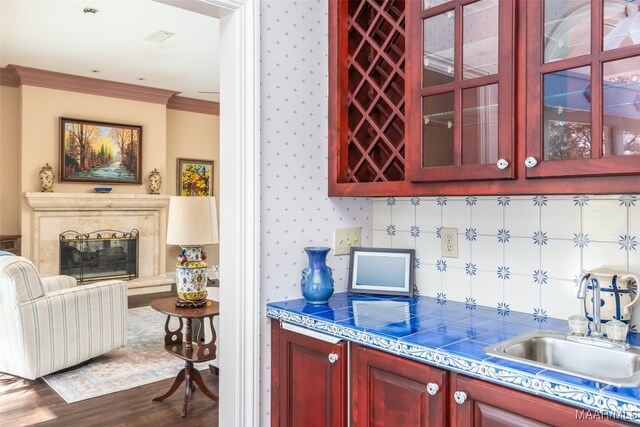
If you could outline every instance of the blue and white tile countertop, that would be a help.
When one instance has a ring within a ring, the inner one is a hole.
[[[640,424],[640,387],[618,387],[490,356],[483,352],[483,348],[534,329],[552,330],[566,333],[569,329],[566,321],[516,312],[501,312],[492,308],[424,297],[392,297],[338,293],[331,297],[328,305],[310,305],[303,299],[267,303],[267,316],[333,336],[422,362],[586,409],[597,411],[601,414]],[[640,337],[630,336],[631,344],[640,344]]]

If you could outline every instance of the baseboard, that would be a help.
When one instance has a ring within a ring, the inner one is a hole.
[[[133,279],[127,282],[128,288],[128,296],[136,295],[140,295],[153,293],[170,292],[174,283],[174,280],[165,276],[151,276],[147,277]]]
[[[151,286],[146,287],[142,288],[128,288],[128,296],[137,295],[150,294],[155,293],[166,292],[170,292],[172,288],[170,284],[169,285]]]

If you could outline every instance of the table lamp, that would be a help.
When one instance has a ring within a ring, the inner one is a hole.
[[[175,306],[196,308],[204,306],[206,302],[207,270],[206,255],[203,250],[204,245],[218,243],[217,215],[215,201],[215,197],[189,196],[171,196],[170,201],[166,244],[179,245],[181,249],[176,266],[176,285],[178,296]]]

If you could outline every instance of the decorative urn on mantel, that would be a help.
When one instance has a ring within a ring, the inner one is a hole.
[[[42,188],[41,192],[52,192],[54,181],[54,172],[52,167],[46,163],[41,169],[39,173],[39,177]]]
[[[160,186],[161,186],[162,178],[159,172],[155,167],[154,170],[149,174],[148,179],[150,194],[154,194],[155,195],[159,194]]]

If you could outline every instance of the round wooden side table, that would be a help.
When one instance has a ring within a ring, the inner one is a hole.
[[[152,308],[167,315],[165,327],[164,349],[173,355],[185,360],[185,367],[178,374],[171,388],[164,395],[151,399],[155,401],[163,401],[174,393],[183,381],[185,382],[183,410],[181,416],[186,417],[188,404],[192,393],[197,385],[206,397],[214,401],[218,401],[218,396],[207,389],[198,370],[194,368],[194,363],[210,361],[216,358],[216,334],[213,324],[213,318],[219,314],[219,303],[208,299],[205,306],[198,308],[181,308],[176,306],[176,296],[154,300],[150,303]],[[208,319],[212,334],[210,342],[203,343],[205,323],[205,319]],[[176,317],[179,322],[177,329],[172,331],[169,327],[170,317]],[[199,327],[195,342],[193,338],[193,319],[199,319]],[[184,319],[187,329],[182,333]]]

